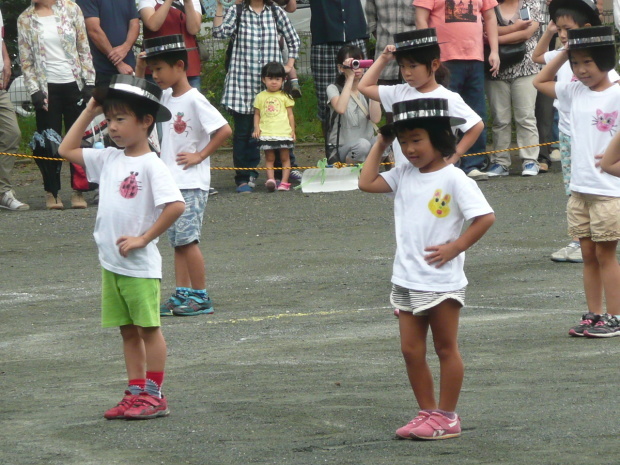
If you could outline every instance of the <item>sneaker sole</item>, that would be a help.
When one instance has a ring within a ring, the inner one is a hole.
[[[125,416],[124,419],[129,420],[143,420],[152,419],[160,417],[168,416],[170,413],[169,409],[165,409],[167,410],[159,411],[150,415]]]
[[[573,337],[584,337],[585,335],[585,330],[584,333],[578,333],[572,329],[570,330],[569,330],[568,334]]]
[[[586,330],[583,335],[589,338],[607,338],[620,336],[620,332],[608,333],[591,333]]]
[[[558,258],[550,257],[551,261],[557,262],[559,263],[563,263],[568,262],[568,259],[564,258]]]
[[[202,310],[195,312],[182,312],[176,313],[178,312],[173,311],[174,316],[194,316],[202,314],[213,314],[215,309],[211,308],[210,309]]]
[[[431,440],[441,440],[455,438],[462,436],[461,435],[460,431],[459,433],[445,434],[440,436],[430,437],[423,437],[419,436],[411,435],[411,439],[416,440],[430,441]]]

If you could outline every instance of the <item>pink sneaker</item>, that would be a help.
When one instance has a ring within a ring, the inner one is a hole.
[[[125,411],[124,418],[129,420],[136,419],[150,419],[168,415],[169,411],[167,407],[167,401],[164,397],[160,398],[152,396],[143,391],[135,400],[131,408]]]
[[[291,184],[289,183],[281,182],[277,188],[278,191],[289,191],[291,187]]]
[[[430,440],[439,440],[459,437],[461,434],[460,418],[458,416],[452,420],[438,412],[433,412],[428,418],[427,420],[412,430],[410,434],[413,439]]]
[[[114,407],[108,410],[104,414],[104,418],[109,420],[116,419],[123,419],[126,417],[124,415],[127,410],[132,407],[134,403],[138,396],[130,393],[130,391],[126,390],[125,395],[121,401]]]
[[[411,420],[408,424],[396,430],[396,436],[403,439],[411,439],[411,433],[413,429],[421,425],[429,418],[430,414],[424,411],[419,411],[417,416]]]

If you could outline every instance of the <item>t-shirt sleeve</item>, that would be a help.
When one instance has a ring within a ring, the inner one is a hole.
[[[545,62],[545,64],[547,64],[555,58],[560,52],[561,51],[554,50],[553,51],[549,51],[544,53],[543,57]]]
[[[196,100],[196,112],[198,115],[202,126],[207,133],[210,134],[229,123],[227,121],[220,113],[205,97]]]
[[[382,105],[386,112],[392,113],[392,107],[395,101],[395,94],[396,86],[384,86],[380,85],[378,88],[380,101]]]
[[[139,0],[138,9],[137,7],[138,11],[139,11],[144,8],[151,7],[151,8],[155,8],[156,4],[156,0]]]
[[[85,148],[81,151],[84,159],[86,175],[89,182],[94,183],[99,183],[102,170],[104,165],[107,160],[114,152],[118,151],[118,149],[109,147],[105,149],[95,149]]]
[[[613,69],[609,71],[608,75],[611,82],[617,82],[619,79],[620,81],[620,75]]]
[[[451,116],[462,118],[466,120],[463,124],[456,126],[461,132],[466,132],[481,121],[482,121],[479,115],[467,105],[459,94],[453,93],[448,101],[448,109]]]
[[[184,202],[183,197],[172,176],[169,170],[163,162],[159,159],[155,159],[156,163],[153,163],[150,170],[150,179],[149,181],[152,188],[154,203],[156,207],[160,208],[168,203],[180,201]]]
[[[435,1],[436,0],[414,0],[413,4],[415,7],[419,7],[427,9],[432,11],[434,7]]]
[[[388,184],[393,192],[396,192],[398,188],[402,175],[402,167],[396,167],[386,172],[380,173],[380,174]]]
[[[459,176],[456,183],[455,198],[462,213],[464,218],[468,221],[476,217],[485,215],[493,212],[492,208],[486,199],[475,181],[464,176]]]
[[[498,5],[498,2],[495,0],[483,0],[482,3],[481,12],[484,12],[493,8]]]
[[[569,111],[571,102],[575,95],[575,93],[578,88],[577,86],[582,84],[579,82],[556,82],[555,87],[556,96],[559,103],[561,111]]]
[[[285,107],[291,107],[295,106],[295,102],[292,98],[287,95],[286,95],[284,100],[285,104]]]
[[[259,109],[260,109],[262,103],[263,95],[264,95],[261,91],[260,93],[256,95],[254,102],[254,108]]]
[[[83,13],[84,18],[100,17],[99,6],[96,0],[78,0],[76,2],[81,9]]]
[[[332,84],[331,84],[327,87],[326,91],[327,97],[327,104],[330,104],[332,99],[335,97],[339,97],[340,93],[336,85]]]

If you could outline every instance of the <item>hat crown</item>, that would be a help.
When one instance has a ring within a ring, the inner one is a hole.
[[[156,103],[159,103],[162,95],[162,89],[158,86],[144,79],[129,75],[120,74],[112,76],[109,86],[112,89],[120,91],[131,92],[127,86],[136,88],[135,94],[140,95],[139,89],[140,90],[147,92],[157,99]]]
[[[599,46],[615,46],[614,32],[612,26],[593,26],[568,30],[568,44],[570,50]]]
[[[394,34],[393,38],[395,47],[397,52],[405,50],[433,45],[437,45],[438,44],[436,32],[436,28],[427,28],[423,29],[418,29]]]
[[[174,35],[169,35],[152,38],[144,40],[143,45],[145,53],[147,57],[163,53],[181,51],[185,51],[186,49],[183,35],[179,34],[172,34]]]

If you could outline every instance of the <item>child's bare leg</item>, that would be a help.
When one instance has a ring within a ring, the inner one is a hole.
[[[426,316],[413,316],[410,312],[401,311],[399,315],[399,326],[401,341],[401,350],[404,358],[409,381],[420,409],[425,410],[433,410],[437,408],[437,404],[434,393],[433,377],[426,359],[426,342],[429,325],[429,318]]]
[[[120,330],[123,342],[123,348],[126,367],[129,380],[140,379],[144,379],[146,375],[146,354],[144,342],[140,334],[137,326],[133,325],[120,326]]]
[[[160,327],[149,327],[145,328],[141,327],[137,327],[141,337],[144,342],[144,346],[146,354],[146,368],[148,371],[163,372],[165,368],[165,364],[167,356],[166,344]]]
[[[616,254],[617,241],[595,242],[597,260],[600,267],[600,272],[605,298],[607,313],[614,315],[620,314],[620,265],[618,262]]]
[[[580,243],[582,251],[583,261],[583,277],[584,289],[588,311],[597,314],[602,314],[603,302],[603,282],[601,276],[601,268],[597,256],[595,243],[589,238],[580,238]]]
[[[201,290],[206,288],[206,275],[204,258],[197,242],[181,246],[175,247],[174,251],[176,280],[178,287],[191,287],[192,289]],[[179,283],[181,275],[183,278],[183,284]]]
[[[265,150],[265,165],[267,169],[266,172],[267,179],[274,179],[274,173],[275,155],[275,151],[273,150]]]
[[[289,149],[280,149],[280,158],[281,164],[283,168],[291,168],[290,157],[290,153]],[[290,182],[289,181],[290,169],[282,169],[282,175],[281,182],[286,183]]]
[[[459,316],[461,305],[453,299],[448,299],[432,309],[429,315],[429,322],[432,332],[435,350],[439,358],[440,366],[440,378],[439,409],[449,412],[455,412],[460,393],[464,376],[464,367],[458,346],[458,332]]]

